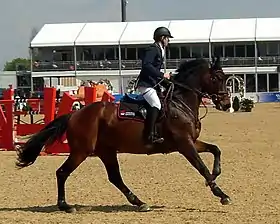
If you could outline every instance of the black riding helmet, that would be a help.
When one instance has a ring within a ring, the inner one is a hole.
[[[154,32],[154,40],[157,41],[161,38],[160,37],[164,36],[165,37],[173,38],[173,35],[172,37],[171,33],[168,28],[164,27],[158,27]]]

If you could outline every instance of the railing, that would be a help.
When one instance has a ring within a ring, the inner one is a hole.
[[[226,58],[221,58],[221,63],[222,67],[236,67],[255,66],[255,58],[253,57],[240,58],[232,57],[224,57]]]
[[[223,67],[242,66],[255,66],[255,57],[240,58],[236,58],[233,57],[229,58],[223,58],[221,59],[221,63]],[[257,60],[257,66],[276,66],[280,65],[280,57],[278,56],[268,56],[264,57],[258,57]]]
[[[77,71],[86,70],[115,70],[119,69],[119,61],[117,60],[104,60],[102,61],[78,61],[77,64]]]
[[[119,60],[103,60],[101,61],[77,61],[76,66],[77,71],[98,70],[119,70]],[[33,71],[36,72],[59,71],[75,71],[75,66],[74,61],[57,61],[55,62],[37,62],[33,64]],[[253,57],[241,58],[231,57],[229,58],[221,58],[221,65],[224,67],[236,67],[255,66],[255,58]],[[121,70],[137,70],[141,69],[141,60],[121,60]],[[280,65],[280,57],[265,57],[257,58],[257,66],[269,66],[273,65],[275,66]],[[166,59],[166,69],[175,69],[179,67],[181,61],[186,60],[191,60],[191,58],[185,59]]]
[[[74,61],[60,61],[56,62],[34,62],[33,65],[33,71],[36,72],[40,72],[45,71],[43,72],[54,71],[68,71],[75,70]]]
[[[280,65],[280,56],[270,56],[268,57],[259,57],[257,61],[258,66],[270,66],[268,65],[272,66],[271,65],[277,66]]]

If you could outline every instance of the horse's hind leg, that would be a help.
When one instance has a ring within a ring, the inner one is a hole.
[[[75,152],[71,152],[68,158],[67,159],[60,168],[56,171],[57,181],[58,194],[57,203],[58,208],[62,211],[65,211],[70,213],[76,211],[75,208],[67,204],[65,196],[65,183],[70,174],[86,159],[89,154],[85,151],[81,150],[79,151],[75,150],[75,151],[73,149],[70,149]]]
[[[111,149],[106,150],[105,151],[103,147],[102,153],[101,155],[97,155],[101,160],[103,162],[106,169],[109,181],[117,187],[126,197],[129,202],[133,205],[134,205],[138,206],[140,211],[149,211],[151,210],[149,206],[145,203],[140,200],[137,196],[133,194],[131,190],[127,187],[123,181],[120,173],[119,164],[117,158],[117,154],[115,150],[109,150]]]
[[[221,152],[218,146],[211,144],[198,140],[196,140],[195,145],[196,150],[197,148],[198,153],[209,152],[213,154],[214,158],[213,168],[212,173],[214,181],[221,173],[221,167],[220,163],[221,159]]]

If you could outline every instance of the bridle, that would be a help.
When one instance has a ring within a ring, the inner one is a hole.
[[[172,101],[174,86],[176,85],[186,90],[191,91],[197,94],[199,98],[203,99],[201,98],[213,99],[213,97],[219,97],[217,96],[223,93],[220,90],[218,94],[211,94],[205,93],[195,88],[192,88],[185,84],[180,83],[176,81],[169,81],[169,80],[166,82],[169,82],[169,87],[165,96],[164,101],[164,105],[167,105],[167,100]],[[220,74],[224,74],[223,70],[219,69],[213,71],[212,67],[211,70],[213,72],[210,72],[212,83],[213,82],[217,80],[218,81],[224,80],[223,79],[222,75],[217,75]],[[181,100],[182,99],[177,98],[178,101],[186,108],[191,112],[193,118],[196,120],[196,117],[194,113],[188,105]],[[205,109],[205,113],[202,117],[198,118],[198,120],[199,122],[207,116],[208,112],[208,108],[203,100],[201,102],[203,106]],[[165,81],[168,79],[163,79],[156,85],[156,86],[163,82],[165,80]],[[176,105],[177,109],[179,109],[184,113],[186,112],[178,107],[178,105]]]
[[[211,99],[211,95],[210,97],[209,94],[203,92],[197,89],[192,88],[187,85],[173,81],[171,85],[173,90],[174,88],[175,84],[176,85],[182,88],[193,92],[197,94],[199,98],[207,98]],[[195,115],[192,109],[184,102],[181,99],[177,98],[178,101],[186,108],[191,112],[192,117],[196,120],[197,120]],[[202,102],[203,106],[205,109],[205,113],[202,117],[198,118],[198,120],[199,122],[206,117],[208,113],[208,109],[203,100]],[[170,100],[172,100],[173,91],[172,91],[170,95],[171,95]],[[168,96],[169,95],[166,95],[166,99]],[[185,113],[182,109],[181,111]],[[179,109],[178,106],[177,109]]]
[[[225,79],[223,78],[225,75],[222,69],[220,69],[214,70],[213,68],[211,69],[212,71],[211,73],[213,74],[213,70],[214,72],[216,76],[217,77],[212,78],[214,77],[211,78],[214,83],[217,79],[217,81],[222,81]],[[220,91],[216,94],[212,94],[211,97],[212,101],[215,97],[215,99],[219,99],[219,96],[224,95],[228,95],[228,91],[226,90],[218,90]],[[225,84],[224,82],[223,85]],[[218,75],[219,74],[221,75]]]

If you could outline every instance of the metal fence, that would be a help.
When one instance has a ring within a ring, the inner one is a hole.
[[[120,65],[119,60],[101,60],[97,61],[77,61],[76,66],[74,61],[64,61],[42,62],[36,62],[36,64],[33,64],[33,72],[54,71],[73,71],[78,70],[76,71],[103,70],[119,70],[120,68],[123,70],[137,70],[141,68],[141,60],[122,60]],[[280,57],[276,56],[274,57],[267,57],[257,58],[257,59],[253,57],[239,58],[234,57],[230,58],[221,58],[221,63],[223,67],[237,67],[256,66],[256,61],[258,66],[276,66],[280,65]],[[184,59],[166,59],[166,69],[176,69],[182,61],[187,60],[191,60],[191,58]]]

